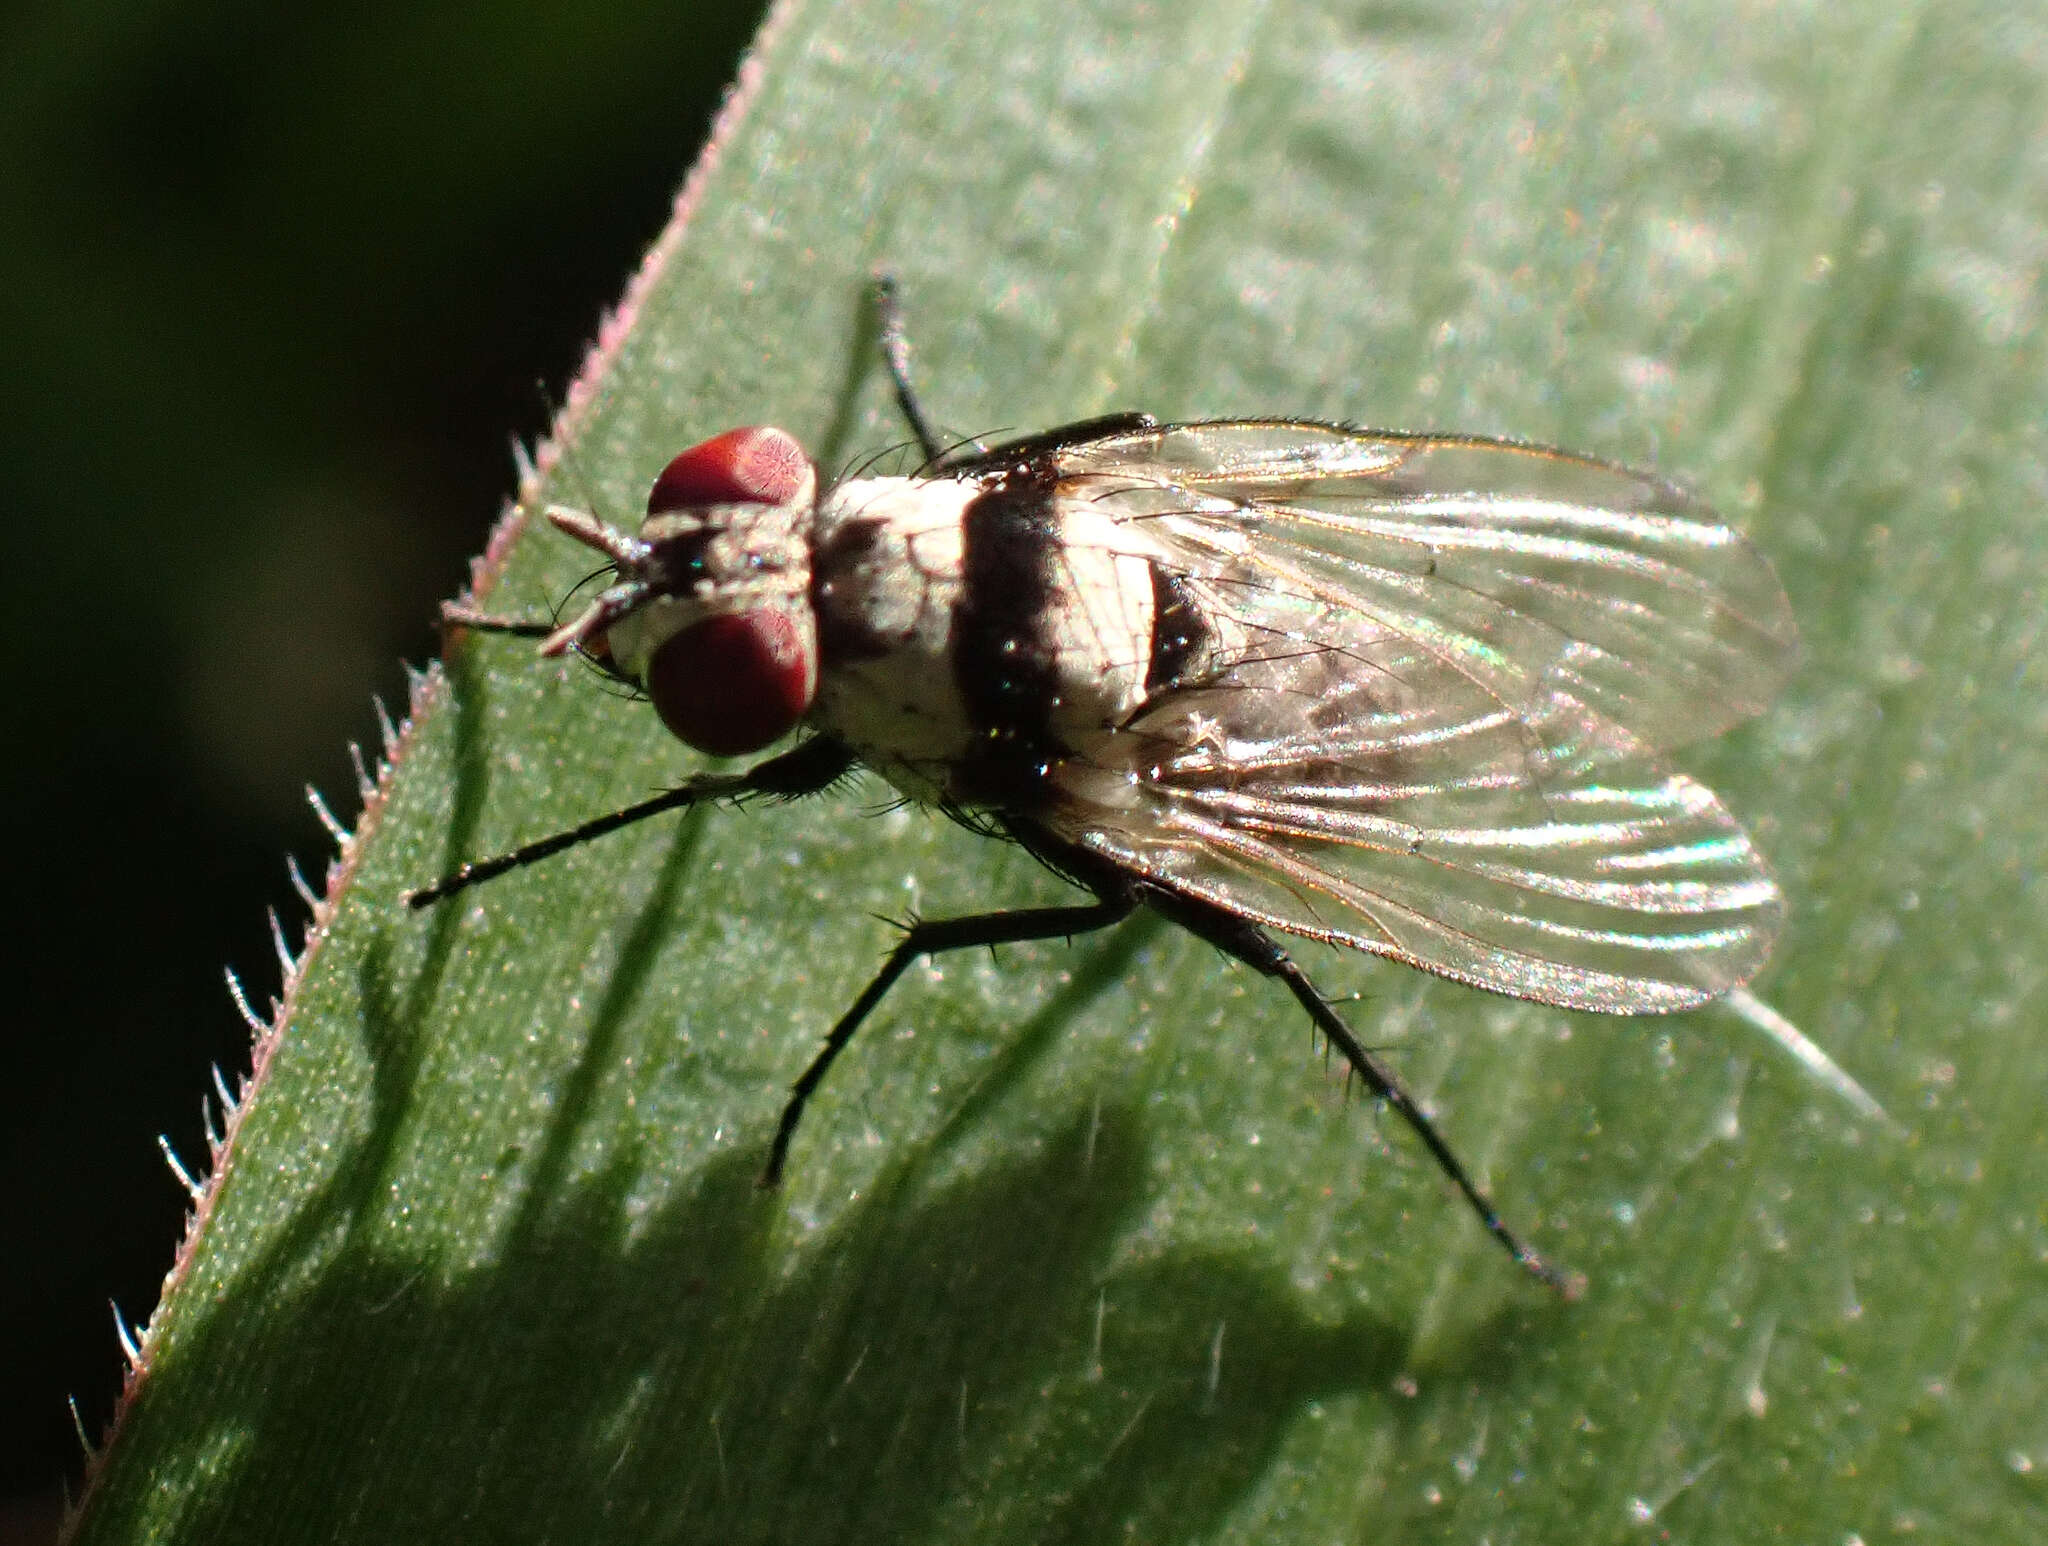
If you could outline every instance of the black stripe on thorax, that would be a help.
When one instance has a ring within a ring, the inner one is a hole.
[[[1058,640],[1052,635],[1052,605],[1060,539],[1053,501],[1054,480],[1021,467],[974,498],[962,512],[962,584],[952,623],[951,652],[956,689],[976,736],[971,765],[961,770],[968,797],[1012,809],[1028,809],[1040,794],[1046,768],[1065,751],[1054,738],[1050,724],[1058,702]]]
[[[840,524],[829,539],[813,553],[809,601],[817,621],[820,667],[827,670],[888,656],[894,642],[876,632],[860,606],[850,603],[840,594],[844,576],[857,575],[885,534],[879,519],[851,519]],[[863,588],[857,583],[851,587],[857,597]]]

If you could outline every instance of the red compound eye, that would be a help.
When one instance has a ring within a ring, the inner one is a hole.
[[[713,756],[737,756],[759,751],[793,729],[810,706],[816,683],[815,647],[809,632],[786,610],[763,608],[748,612],[710,616],[684,629],[658,647],[646,671],[646,689],[666,728],[687,744]]]
[[[750,427],[728,431],[681,452],[668,463],[651,487],[646,511],[650,516],[680,509],[732,503],[785,504],[799,496],[813,478],[810,460],[793,436],[773,427]]]

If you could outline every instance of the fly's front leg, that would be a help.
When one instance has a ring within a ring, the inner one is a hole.
[[[1258,925],[1208,904],[1166,893],[1147,893],[1144,900],[1166,916],[1263,975],[1280,979],[1309,1015],[1316,1028],[1338,1049],[1364,1084],[1407,1124],[1462,1195],[1487,1231],[1527,1271],[1569,1300],[1583,1291],[1583,1278],[1556,1268],[1512,1230],[1390,1065],[1365,1045],[1282,947]]]
[[[406,903],[416,911],[470,887],[662,813],[720,800],[740,801],[757,797],[792,799],[824,790],[847,774],[855,764],[854,755],[844,744],[828,736],[815,736],[792,750],[738,774],[704,776],[622,809],[488,859],[467,863],[437,882],[405,894]]]
[[[916,922],[908,929],[873,980],[828,1034],[822,1048],[793,1087],[782,1114],[760,1182],[764,1188],[778,1184],[784,1170],[789,1146],[807,1102],[841,1052],[897,979],[918,959],[963,949],[1071,937],[1110,926],[1127,917],[1136,906],[1133,898],[1112,894],[1090,904],[988,913],[952,919]]]

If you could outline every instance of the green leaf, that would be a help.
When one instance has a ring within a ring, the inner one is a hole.
[[[779,1194],[752,1185],[786,1087],[892,939],[877,915],[941,914],[1071,895],[1019,856],[863,787],[798,805],[648,824],[419,915],[399,903],[408,885],[673,782],[692,766],[643,709],[508,640],[475,640],[429,683],[313,939],[86,1505],[79,1541],[1710,1540],[2036,1540],[2048,1534],[2043,1012],[2044,370],[2043,20],[2000,8],[1489,7],[1237,0],[959,7],[819,1],[778,8],[726,126],[573,401],[537,494],[625,515],[676,448],[734,423],[782,423],[835,468],[902,439],[876,368],[862,285],[877,263],[900,273],[932,408],[961,433],[1036,427],[1126,405],[1165,415],[1297,414],[1520,435],[1663,466],[1722,503],[1779,563],[1807,639],[1795,687],[1763,723],[1681,757],[1755,824],[1795,903],[1781,954],[1758,987],[1886,1105],[1899,1130],[1863,1119],[1729,1013],[1615,1022],[1513,1004],[1329,951],[1303,958],[1422,1093],[1517,1224],[1591,1279],[1582,1303],[1547,1298],[1501,1258],[1404,1133],[1345,1097],[1283,994],[1160,926],[913,971],[813,1104]],[[492,605],[542,611],[589,562],[531,527],[484,565]]]

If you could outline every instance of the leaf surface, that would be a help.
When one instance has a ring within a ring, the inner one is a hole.
[[[1401,1131],[1345,1096],[1282,994],[1157,925],[910,973],[813,1105],[779,1194],[752,1185],[785,1090],[892,939],[880,915],[939,915],[1069,895],[1020,856],[859,788],[796,805],[645,825],[414,917],[399,895],[450,867],[627,802],[692,770],[646,711],[513,641],[473,641],[431,682],[317,931],[76,1532],[78,1541],[1494,1540],[2035,1539],[2048,1532],[2042,995],[2044,454],[2042,20],[1998,8],[1512,7],[1251,0],[958,7],[816,1],[779,7],[673,227],[605,334],[534,494],[628,518],[675,449],[735,423],[781,423],[835,469],[899,442],[862,303],[875,264],[900,274],[930,408],[960,434],[1027,430],[1124,406],[1173,417],[1286,414],[1522,436],[1661,467],[1727,510],[1779,565],[1805,638],[1795,685],[1760,723],[1677,756],[1752,825],[1793,899],[1788,933],[1758,989],[1864,1083],[1899,1126],[1866,1121],[1725,1010],[1633,1022],[1548,1012],[1313,948],[1302,959],[1412,1082],[1515,1221],[1592,1282],[1582,1303],[1551,1302],[1503,1261]],[[542,612],[582,579],[587,560],[534,523],[481,570],[493,606]]]

